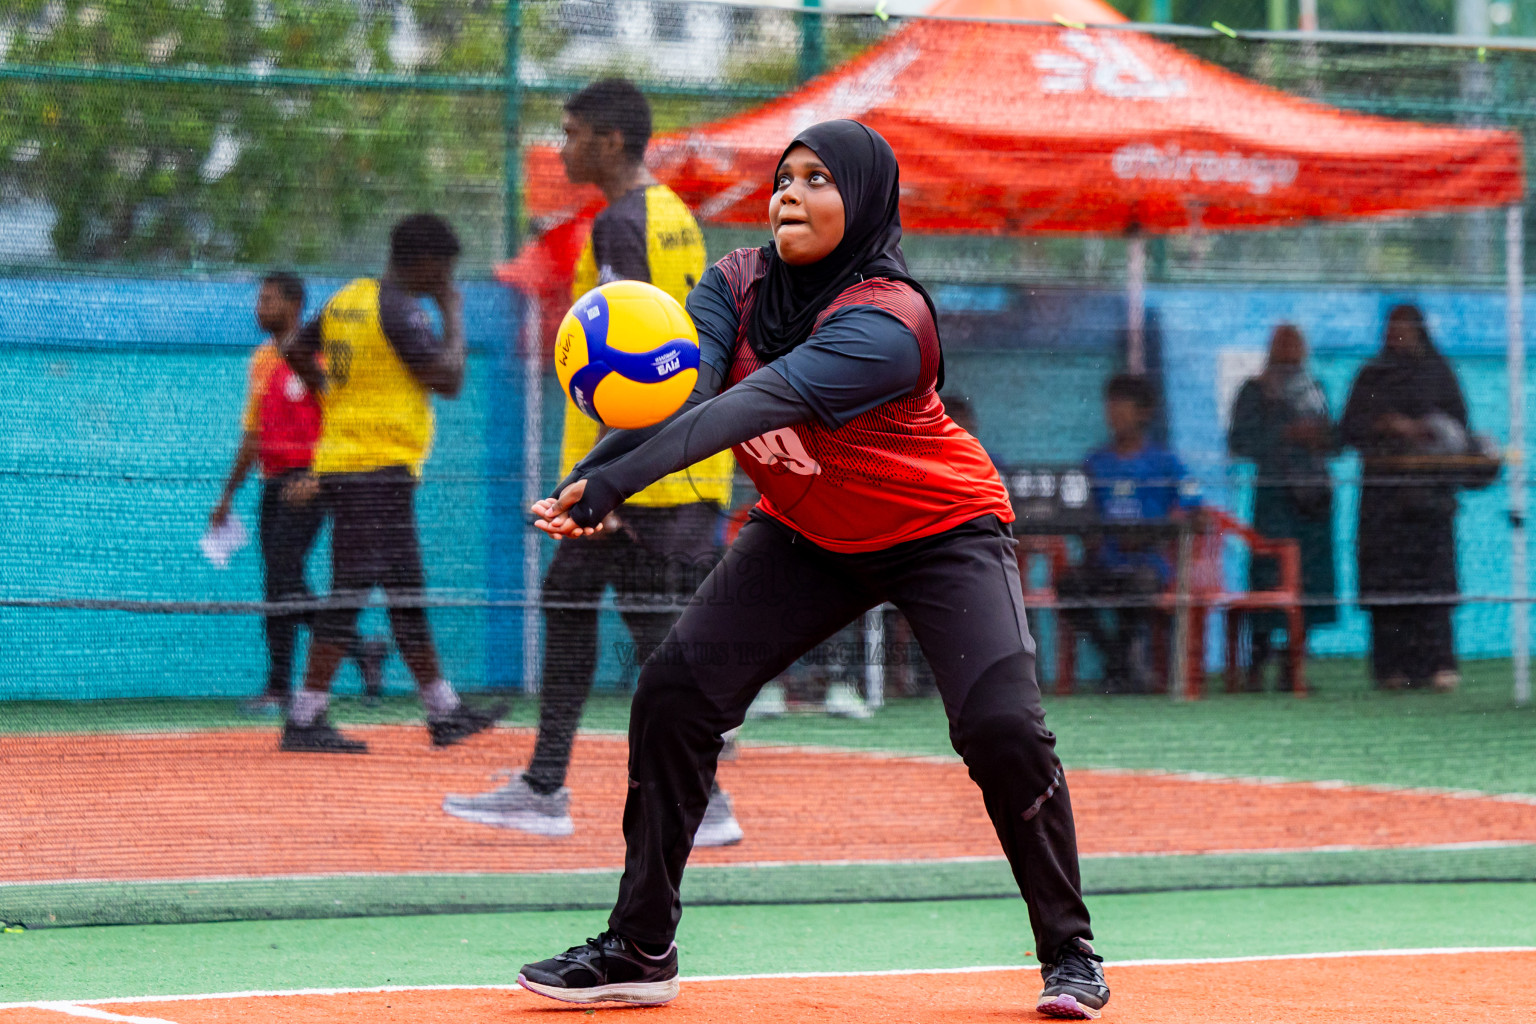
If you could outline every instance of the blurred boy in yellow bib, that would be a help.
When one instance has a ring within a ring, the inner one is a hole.
[[[442,674],[423,604],[425,581],[414,509],[415,490],[434,435],[431,394],[456,399],[463,385],[466,352],[460,295],[452,276],[461,245],[446,221],[429,213],[405,217],[392,230],[389,263],[381,279],[357,278],[342,288],[284,350],[285,358],[323,405],[323,426],[312,464],[321,500],[332,515],[332,604],[318,614],[302,690],[294,696],[282,738],[282,750],[333,753],[366,753],[366,743],[343,736],[326,719],[330,685],[373,587],[384,590],[397,647],[419,688],[433,745],[446,746],[490,727],[505,708],[474,710],[464,705]],[[443,335],[437,338],[419,301],[430,296],[442,312]]]

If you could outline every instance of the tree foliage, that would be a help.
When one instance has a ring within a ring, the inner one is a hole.
[[[427,206],[468,218],[499,202],[501,99],[496,95],[324,88],[254,88],[213,83],[9,81],[0,93],[0,184],[50,204],[56,215],[51,237],[58,259],[186,265],[291,261],[305,264],[371,262],[378,252],[355,252],[359,243],[376,241],[384,215]],[[502,63],[502,6],[489,3],[455,3],[450,14],[425,5],[413,31],[403,31],[395,5],[361,0],[12,0],[8,14],[8,64],[365,71],[409,70],[498,74]],[[481,216],[491,231],[500,218]]]

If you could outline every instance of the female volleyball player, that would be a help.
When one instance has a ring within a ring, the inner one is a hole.
[[[687,302],[701,339],[701,382],[686,408],[657,429],[612,432],[534,512],[540,528],[561,538],[590,535],[627,495],[729,446],[763,495],[732,547],[641,673],[631,715],[625,870],[607,932],[556,957],[523,967],[518,982],[538,994],[573,1002],[663,1003],[676,996],[680,880],[714,779],[723,733],[740,725],[756,692],[792,662],[870,607],[889,600],[905,613],[935,673],[955,747],[978,786],[1028,908],[1045,984],[1037,1009],[1055,1018],[1092,1019],[1109,998],[1081,894],[1072,814],[1053,735],[1045,726],[1011,533],[1008,495],[978,441],[953,423],[937,395],[944,369],[932,301],[908,272],[900,246],[897,161],[885,139],[859,122],[838,119],[800,132],[780,158],[769,208],[772,244],[733,252],[710,269]]]

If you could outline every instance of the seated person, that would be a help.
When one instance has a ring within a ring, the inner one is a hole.
[[[1137,643],[1159,613],[1152,605],[1152,598],[1168,589],[1174,576],[1166,542],[1117,534],[1111,529],[1086,541],[1084,560],[1057,580],[1057,594],[1064,600],[1101,600],[1120,597],[1138,599],[1126,607],[1063,609],[1062,613],[1075,632],[1088,633],[1105,659],[1105,689],[1109,692],[1146,692],[1150,687],[1150,657],[1133,657],[1147,648]],[[1109,379],[1105,391],[1105,413],[1112,440],[1084,460],[1096,514],[1106,524],[1166,523],[1199,506],[1198,489],[1177,456],[1146,436],[1157,400],[1146,378],[1122,373]]]

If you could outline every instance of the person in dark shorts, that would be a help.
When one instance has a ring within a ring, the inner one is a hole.
[[[944,368],[933,305],[901,256],[897,162],[886,140],[860,123],[841,119],[816,125],[798,134],[778,162],[769,207],[772,244],[730,253],[707,273],[687,303],[702,341],[700,383],[683,410],[655,429],[612,432],[534,512],[545,531],[572,539],[591,535],[619,502],[651,481],[729,446],[762,495],[747,524],[642,672],[630,719],[625,868],[607,930],[587,943],[521,969],[517,982],[540,995],[571,1002],[664,1003],[677,994],[680,885],[726,732],[738,726],[760,686],[866,609],[889,600],[906,615],[934,671],[955,747],[977,783],[1029,912],[1045,983],[1036,1009],[1063,1018],[1094,1018],[1109,997],[1082,897],[1072,813],[1053,734],[1046,729],[1011,532],[1009,496],[978,441],[953,423],[938,396]]]
[[[256,321],[268,337],[252,354],[249,366],[247,396],[242,417],[242,439],[220,499],[209,518],[211,526],[222,526],[231,513],[233,499],[254,466],[259,465],[263,482],[257,531],[263,566],[265,602],[298,602],[312,597],[305,579],[305,564],[325,518],[322,508],[313,500],[301,500],[301,481],[307,476],[322,420],[319,402],[285,364],[279,350],[298,330],[305,300],[304,282],[292,273],[279,271],[266,275],[257,294]],[[270,666],[263,695],[245,702],[241,708],[251,714],[276,714],[286,709],[290,698],[293,656],[298,625],[309,623],[309,612],[285,610],[268,613],[263,619]],[[379,639],[355,643],[353,651],[368,694],[376,696],[382,690],[382,664],[386,649]]]
[[[611,584],[631,640],[625,661],[637,666],[664,640],[681,607],[718,560],[721,509],[729,507],[735,459],[723,452],[643,488],[608,517],[608,530],[593,543],[559,546],[548,568],[542,591],[545,626],[539,729],[528,769],[511,772],[504,786],[478,795],[447,795],[442,809],[464,820],[554,837],[573,833],[566,782],[575,735],[597,669],[598,621],[596,605]],[[572,299],[610,280],[640,280],[656,285],[682,303],[706,270],[702,232],[687,207],[669,188],[656,182],[642,162],[653,122],[648,101],[631,82],[606,78],[574,94],[565,105],[563,163],[572,184],[596,184],[609,203],[597,216],[577,263]],[[743,835],[728,798],[717,786],[694,844],[717,847],[739,842]],[[566,473],[598,440],[598,426],[567,398],[561,450],[561,473]]]
[[[313,475],[322,503],[332,516],[332,602],[318,614],[302,690],[294,696],[282,736],[282,750],[363,754],[367,744],[341,735],[327,720],[329,688],[338,665],[355,634],[356,620],[374,586],[384,590],[396,646],[418,685],[433,745],[449,745],[490,727],[506,707],[478,710],[467,707],[441,673],[422,598],[426,584],[414,512],[415,490],[434,433],[431,394],[456,399],[464,379],[465,347],[460,295],[451,277],[461,244],[445,221],[431,214],[416,214],[397,223],[391,233],[389,262],[382,279],[359,278],[344,286],[284,350],[285,359],[313,393],[321,396],[324,423],[313,461]],[[443,336],[437,339],[419,302],[422,296],[433,298],[442,314]]]

